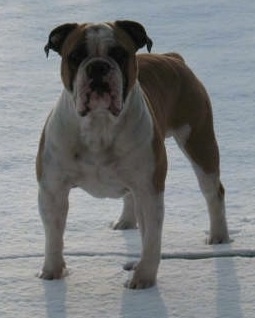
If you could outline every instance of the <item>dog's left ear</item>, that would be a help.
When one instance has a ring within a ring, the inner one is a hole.
[[[153,44],[152,40],[148,37],[144,28],[141,24],[133,21],[125,20],[119,20],[115,22],[115,24],[126,32],[127,32],[134,42],[137,48],[137,50],[145,46],[146,44],[148,52],[151,52],[151,49]]]
[[[67,37],[71,31],[72,31],[79,25],[76,23],[68,23],[59,26],[52,30],[49,36],[48,42],[44,48],[46,55],[48,58],[50,48],[58,53],[61,54],[61,50],[64,42]]]

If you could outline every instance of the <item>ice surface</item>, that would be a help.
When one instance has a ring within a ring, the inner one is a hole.
[[[254,142],[255,60],[254,50],[255,44],[254,28],[255,2],[246,0],[242,1],[199,0],[161,1],[74,0],[38,1],[0,0],[0,25],[1,29],[0,46],[0,211],[0,318],[33,317],[63,318],[72,317],[185,317],[250,318],[254,316],[255,304],[254,278],[255,224],[254,204],[255,200],[255,146]],[[215,128],[220,147],[222,178],[227,194],[227,212],[231,236],[234,241],[231,245],[213,247],[204,245],[208,224],[205,204],[190,166],[172,140],[166,142],[170,163],[165,196],[166,213],[163,237],[163,258],[159,271],[157,287],[144,291],[128,291],[123,286],[129,274],[121,269],[124,263],[136,259],[140,251],[140,239],[138,231],[114,232],[108,226],[120,213],[123,204],[119,201],[94,199],[79,190],[72,191],[70,202],[70,210],[65,238],[65,250],[71,273],[64,281],[44,282],[34,277],[43,262],[44,233],[37,210],[37,188],[34,169],[35,158],[40,133],[45,119],[60,94],[59,57],[53,53],[46,60],[43,49],[52,28],[64,22],[107,21],[116,19],[132,19],[143,23],[154,43],[153,52],[175,51],[181,54],[207,87],[213,103]]]

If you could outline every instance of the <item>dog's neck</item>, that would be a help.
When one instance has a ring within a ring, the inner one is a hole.
[[[115,118],[109,113],[99,111],[82,118],[79,121],[80,128],[81,142],[92,152],[97,152],[104,151],[110,147],[113,144],[114,140],[113,140],[116,135],[115,132],[118,126],[119,119]]]

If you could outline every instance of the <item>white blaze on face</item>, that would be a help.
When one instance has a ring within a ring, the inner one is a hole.
[[[108,26],[104,24],[90,26],[86,33],[86,42],[88,54],[88,58],[83,61],[79,67],[74,87],[75,88],[76,108],[78,112],[81,116],[89,116],[91,112],[103,112],[108,115],[118,116],[122,108],[122,99],[123,83],[121,70],[116,62],[111,58],[108,55],[109,48],[113,47],[116,43],[112,29]],[[93,78],[88,72],[88,67],[92,67],[96,63],[105,63],[109,68],[106,74],[99,74],[99,78]]]
[[[87,29],[86,36],[88,51],[92,56],[106,56],[108,49],[115,44],[114,34],[112,28],[106,24],[99,24],[91,26],[88,30]]]

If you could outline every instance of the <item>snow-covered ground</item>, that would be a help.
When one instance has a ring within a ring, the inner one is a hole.
[[[193,318],[205,317],[216,318],[253,318],[255,310],[255,208],[255,145],[254,140],[255,118],[254,104],[255,100],[255,37],[254,32],[255,2],[251,0],[238,1],[206,0],[141,1],[95,0],[34,0],[0,0],[0,225],[0,318],[46,317],[51,318],[100,317]],[[166,212],[163,237],[163,259],[159,270],[157,287],[141,291],[126,290],[123,285],[130,274],[121,269],[124,263],[137,257],[140,251],[140,240],[138,231],[115,232],[109,228],[110,222],[117,218],[122,208],[121,201],[94,199],[78,189],[72,192],[68,222],[65,238],[65,251],[70,273],[64,280],[47,282],[40,280],[34,276],[43,263],[44,233],[37,210],[37,187],[34,170],[35,157],[41,129],[48,113],[54,104],[61,90],[61,83],[59,75],[59,57],[53,53],[46,59],[43,50],[49,33],[53,27],[65,22],[108,21],[117,19],[132,19],[143,23],[154,42],[153,52],[178,51],[207,87],[213,103],[215,126],[221,152],[222,179],[227,192],[227,212],[232,244],[214,247],[203,244],[209,227],[205,204],[190,166],[171,139],[166,142],[170,163],[165,196]]]

